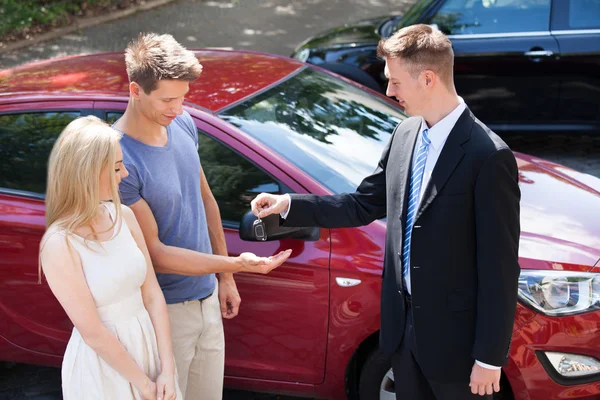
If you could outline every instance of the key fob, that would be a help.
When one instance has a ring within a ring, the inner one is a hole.
[[[266,228],[263,221],[260,218],[253,222],[253,228],[255,236],[259,241],[267,241]]]

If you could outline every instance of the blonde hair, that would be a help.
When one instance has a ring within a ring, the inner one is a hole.
[[[65,127],[55,143],[50,154],[48,166],[46,198],[46,226],[47,230],[51,227],[64,231],[68,235],[73,234],[76,228],[89,225],[93,218],[97,216],[100,202],[100,177],[103,170],[108,166],[110,189],[116,212],[116,216],[111,226],[106,232],[120,228],[121,212],[121,205],[116,178],[116,173],[113,167],[116,162],[117,151],[122,134],[95,116],[88,116],[75,119]],[[45,235],[40,246],[41,251],[49,235]],[[41,263],[39,263],[39,280],[41,284]]]
[[[140,85],[146,94],[150,94],[156,87],[158,81],[163,79],[180,80],[190,82],[196,80],[202,72],[202,66],[193,52],[188,50],[176,41],[172,36],[167,34],[159,35],[152,33],[141,33],[136,40],[132,41],[125,50],[125,58],[127,74],[130,82],[135,82]]]
[[[409,72],[414,79],[423,71],[428,69],[436,73],[445,84],[449,87],[453,87],[453,76],[454,54],[451,42],[442,32],[428,25],[422,24],[417,24],[402,28],[394,34],[389,39],[381,39],[377,48],[377,55],[381,57],[398,58],[402,60],[407,64]]]

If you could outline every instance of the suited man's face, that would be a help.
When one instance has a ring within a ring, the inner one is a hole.
[[[411,73],[408,65],[402,59],[386,57],[385,74],[388,79],[388,84],[386,92],[387,96],[396,98],[409,116],[423,116],[429,104],[431,90],[429,76],[432,71],[423,71],[416,75]]]

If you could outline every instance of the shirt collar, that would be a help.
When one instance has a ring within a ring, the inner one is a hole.
[[[463,112],[466,108],[465,102],[461,98],[458,106],[451,112],[431,128],[428,127],[426,121],[422,117],[421,132],[421,136],[424,129],[428,128],[428,138],[429,138],[434,149],[440,149],[445,143],[450,133]]]

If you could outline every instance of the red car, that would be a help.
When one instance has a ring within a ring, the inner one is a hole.
[[[258,53],[210,50],[196,53],[205,70],[199,80],[192,84],[185,108],[193,116],[200,134],[199,156],[221,210],[229,251],[233,256],[248,250],[266,257],[288,247],[295,251],[289,261],[266,277],[240,273],[235,276],[243,301],[239,317],[226,322],[226,383],[228,387],[329,399],[393,399],[393,385],[402,385],[402,377],[391,374],[389,361],[378,352],[379,302],[386,223],[384,219],[358,229],[284,229],[269,227],[267,242],[252,241],[249,203],[259,192],[328,194],[354,190],[363,177],[372,172],[395,125],[405,117],[393,101],[318,68],[287,58]],[[46,284],[38,284],[38,244],[44,232],[44,197],[47,157],[55,139],[67,123],[79,115],[93,114],[112,122],[124,112],[128,99],[128,85],[123,54],[113,53],[46,61],[0,72],[0,360],[59,366],[72,326]],[[587,399],[600,397],[600,179],[545,161],[517,153],[521,179],[522,203],[519,298],[509,363],[503,370],[501,399]]]

